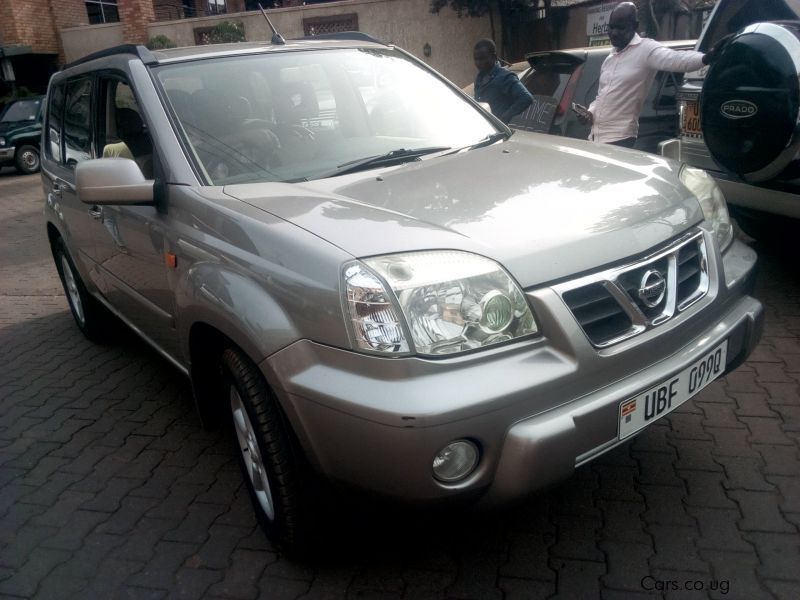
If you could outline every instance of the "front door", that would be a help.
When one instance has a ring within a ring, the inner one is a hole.
[[[178,344],[175,323],[174,295],[168,277],[168,266],[166,260],[164,215],[154,206],[99,206],[90,208],[100,213],[101,227],[95,230],[95,244],[97,259],[103,278],[103,291],[108,301],[138,329],[170,355],[178,358]],[[122,76],[102,76],[99,80],[99,103],[97,130],[98,149],[105,158],[126,158],[135,160],[148,180],[153,178],[154,153],[151,139],[141,111],[130,86]]]

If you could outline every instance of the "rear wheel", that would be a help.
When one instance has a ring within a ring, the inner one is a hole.
[[[53,253],[55,262],[68,302],[72,314],[78,327],[88,340],[97,342],[105,340],[105,335],[112,321],[112,315],[95,298],[90,295],[82,281],[61,237],[54,242]]]
[[[38,172],[40,168],[40,156],[38,148],[32,145],[23,145],[17,150],[15,159],[17,170],[24,174],[32,174]]]
[[[311,490],[312,478],[298,445],[291,436],[289,428],[281,411],[256,365],[237,349],[229,348],[222,354],[223,399],[229,407],[238,457],[257,517],[267,536],[289,553],[296,556],[307,554],[311,549],[316,521],[312,503],[314,495]]]

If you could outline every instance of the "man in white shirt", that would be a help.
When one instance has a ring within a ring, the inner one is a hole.
[[[636,6],[631,2],[621,2],[612,12],[609,18],[609,36],[613,49],[602,65],[597,98],[588,106],[588,113],[578,119],[592,126],[590,140],[632,148],[638,133],[638,118],[650,87],[658,71],[683,72],[698,70],[710,60],[713,51],[705,54],[693,51],[675,51],[667,48],[653,39],[641,38],[636,32],[638,25]]]

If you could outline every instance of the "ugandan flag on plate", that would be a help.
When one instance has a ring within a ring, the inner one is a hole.
[[[621,405],[621,417],[624,417],[626,423],[630,422],[632,413],[636,411],[636,398],[631,400],[627,401]]]

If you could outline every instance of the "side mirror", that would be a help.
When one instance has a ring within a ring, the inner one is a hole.
[[[80,201],[86,204],[97,205],[145,205],[154,203],[154,180],[146,180],[141,170],[135,161],[125,158],[101,158],[84,161],[78,164],[75,169],[76,179],[76,192]]]

